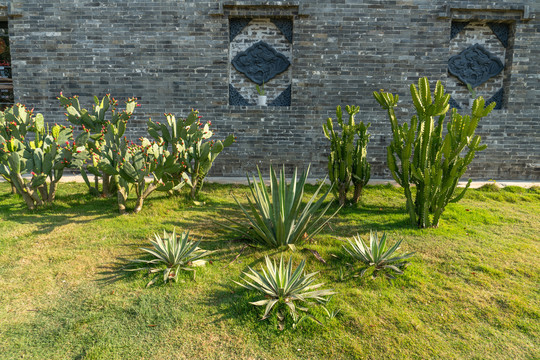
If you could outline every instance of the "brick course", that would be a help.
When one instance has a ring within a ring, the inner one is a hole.
[[[91,105],[91,95],[110,93],[119,99],[137,96],[142,106],[136,110],[128,135],[135,138],[145,134],[147,117],[160,121],[163,111],[184,115],[192,108],[199,108],[204,120],[212,120],[222,137],[233,131],[239,141],[221,154],[212,171],[213,175],[240,176],[260,165],[265,169],[270,162],[304,168],[310,162],[315,175],[324,176],[328,146],[321,129],[323,121],[334,114],[336,105],[356,104],[362,107],[358,119],[371,122],[372,137],[368,151],[374,177],[390,177],[386,165],[386,148],[391,134],[388,120],[372,96],[372,91],[382,89],[400,94],[402,108],[397,112],[401,123],[413,114],[408,86],[422,76],[454,86],[456,81],[447,74],[447,60],[454,52],[450,42],[451,20],[506,21],[511,23],[514,33],[510,50],[513,54],[505,70],[508,86],[505,108],[494,112],[481,122],[478,131],[489,148],[478,154],[470,167],[469,176],[478,179],[540,179],[540,60],[540,2],[533,0],[498,1],[366,0],[231,1],[171,0],[92,1],[88,0],[15,0],[0,2],[0,17],[9,21],[15,99],[43,113],[49,122],[62,122],[64,118],[55,98],[61,90],[67,95],[80,94],[82,103]],[[271,18],[282,17],[294,19],[294,36],[291,58],[292,102],[290,107],[242,107],[228,105],[229,61],[229,17]]]

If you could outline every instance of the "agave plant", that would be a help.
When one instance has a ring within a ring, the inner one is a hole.
[[[387,250],[386,237],[385,232],[379,241],[377,233],[370,232],[370,244],[369,248],[359,235],[352,240],[348,240],[350,247],[343,245],[344,249],[355,259],[367,266],[361,271],[360,276],[363,276],[370,267],[374,269],[373,273],[374,277],[379,271],[383,271],[386,277],[391,280],[395,278],[393,274],[401,275],[408,262],[404,261],[414,255],[414,252],[399,256],[394,254],[400,247],[402,240],[400,240]]]
[[[151,260],[138,259],[130,261],[133,263],[143,263],[149,266],[133,269],[124,269],[128,271],[148,270],[149,273],[156,273],[163,270],[163,280],[166,284],[168,280],[177,281],[179,270],[193,271],[195,277],[195,270],[191,267],[204,266],[207,261],[201,258],[207,256],[210,252],[199,248],[200,241],[196,242],[188,240],[189,232],[184,232],[178,237],[174,229],[171,235],[164,231],[163,239],[155,233],[155,240],[151,240],[154,249],[146,248],[139,248],[155,257]],[[147,288],[158,280],[159,274],[158,274],[147,284]]]
[[[258,243],[275,248],[286,245],[292,246],[302,240],[307,241],[317,234],[337,212],[325,219],[323,219],[332,202],[330,202],[317,214],[330,191],[331,187],[319,200],[315,200],[325,182],[321,183],[314,194],[305,206],[301,205],[304,192],[304,186],[309,172],[309,168],[297,179],[297,171],[296,168],[290,183],[286,183],[284,167],[279,174],[279,179],[271,165],[270,170],[270,194],[268,191],[260,171],[258,168],[259,181],[254,178],[252,183],[248,176],[248,181],[253,199],[247,196],[248,204],[247,208],[234,198],[249,222],[247,225],[228,219],[233,223],[239,226],[239,228],[224,226],[236,231]]]
[[[244,273],[247,279],[243,279],[245,283],[233,282],[249,290],[254,290],[263,294],[265,299],[250,303],[256,306],[266,306],[264,314],[261,320],[267,319],[270,315],[271,310],[275,307],[277,308],[278,328],[283,331],[287,309],[293,320],[295,326],[302,321],[307,318],[314,320],[319,323],[321,323],[311,315],[307,313],[309,309],[295,305],[296,302],[306,303],[309,300],[315,300],[319,302],[326,303],[326,297],[336,293],[330,289],[319,289],[324,283],[314,284],[316,273],[304,274],[305,260],[302,260],[299,266],[294,271],[291,258],[286,265],[281,257],[278,267],[274,259],[273,263],[268,256],[265,256],[266,270],[262,267],[262,273],[248,267],[249,271]],[[299,317],[297,310],[306,312],[305,316]]]

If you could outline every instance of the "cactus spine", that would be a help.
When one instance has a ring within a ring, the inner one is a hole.
[[[323,129],[325,136],[331,141],[331,150],[328,161],[328,169],[330,181],[332,182],[334,194],[339,200],[340,205],[343,206],[347,201],[347,193],[352,182],[354,186],[354,194],[352,200],[353,203],[357,203],[361,195],[363,187],[368,183],[370,176],[370,165],[367,161],[367,147],[369,140],[369,135],[367,131],[370,125],[362,122],[356,124],[354,117],[359,111],[359,106],[346,106],[346,110],[349,116],[348,123],[343,122],[342,114],[343,115],[341,107],[337,106],[336,112],[337,122],[341,129],[341,135],[335,132],[332,118],[328,118],[326,124],[323,124]]]
[[[433,98],[429,85],[428,78],[419,79],[418,88],[412,83],[410,89],[417,115],[413,116],[410,124],[399,125],[394,111],[399,99],[398,95],[382,92],[373,92],[374,96],[383,109],[387,110],[391,125],[393,136],[392,142],[387,148],[387,160],[389,168],[395,181],[404,188],[407,209],[412,224],[420,228],[437,227],[442,213],[449,202],[457,202],[463,197],[470,184],[470,179],[465,188],[456,194],[456,189],[458,182],[477,152],[485,149],[487,145],[480,145],[481,137],[474,134],[480,119],[488,115],[494,107],[495,102],[485,107],[485,101],[481,96],[474,101],[471,116],[462,116],[453,108],[449,121],[446,125],[447,134],[443,137],[443,125],[448,111],[450,95],[445,94],[441,82],[437,81]],[[416,185],[416,196],[413,202],[411,185]],[[459,156],[465,150],[465,157]]]

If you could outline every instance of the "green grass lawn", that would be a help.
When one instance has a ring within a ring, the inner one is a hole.
[[[448,206],[437,229],[418,230],[409,226],[402,189],[389,186],[366,187],[362,203],[343,209],[313,242],[299,246],[296,252],[248,248],[232,263],[245,244],[237,235],[212,223],[225,217],[240,219],[240,214],[230,193],[242,196],[248,187],[211,184],[205,186],[202,196],[205,206],[193,206],[184,198],[153,195],[139,214],[119,216],[114,199],[93,198],[87,194],[85,184],[61,184],[55,205],[33,212],[26,210],[22,199],[10,194],[6,183],[0,183],[0,359],[354,359],[412,358],[467,359],[540,359],[540,191],[510,187],[497,192],[470,189],[462,201]],[[337,319],[325,319],[321,310],[314,310],[324,325],[304,321],[297,329],[276,330],[276,319],[260,321],[263,309],[247,303],[261,298],[233,283],[248,266],[260,268],[266,255],[277,256],[293,257],[296,264],[306,257],[308,271],[320,271],[320,279],[338,292],[328,307],[342,310]],[[149,279],[143,272],[127,273],[121,271],[127,260],[143,256],[138,247],[147,246],[149,237],[155,232],[170,231],[176,227],[177,231],[190,230],[195,239],[203,238],[201,246],[214,251],[209,265],[198,269],[195,282],[189,273],[181,275],[178,283],[158,284],[145,288]],[[355,278],[341,247],[343,240],[358,233],[365,238],[370,229],[387,232],[391,242],[403,238],[402,252],[417,252],[404,274],[391,284],[382,277]],[[328,263],[321,263],[303,247],[317,250]],[[339,269],[350,275],[340,279]],[[316,189],[310,185],[308,195]]]

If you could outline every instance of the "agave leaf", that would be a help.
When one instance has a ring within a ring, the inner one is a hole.
[[[190,265],[196,267],[201,267],[206,265],[208,261],[203,259],[198,259],[200,260],[190,261]]]
[[[262,300],[254,302],[248,302],[251,304],[257,306],[263,306],[269,304],[267,303],[271,301],[270,299],[266,299]]]
[[[360,272],[359,276],[362,277],[364,276],[367,271],[368,269],[369,271],[369,267],[365,267],[367,268],[362,269]]]
[[[278,299],[271,299],[268,303],[266,307],[265,312],[262,319],[260,320],[263,320],[267,318],[272,308],[278,301]]]
[[[146,287],[148,287],[155,283],[159,277],[159,274],[157,274],[147,283]]]
[[[390,269],[399,274],[403,274],[403,271],[396,267],[397,266],[391,265],[385,265],[384,268]]]

